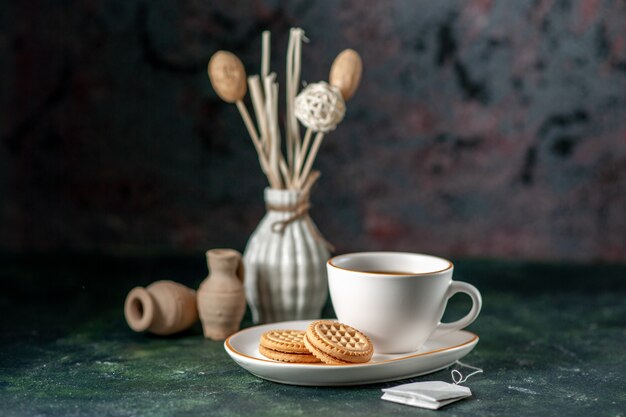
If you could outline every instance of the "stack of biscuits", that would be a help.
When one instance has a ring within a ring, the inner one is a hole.
[[[260,339],[259,352],[263,355],[274,360],[291,363],[323,363],[333,365],[345,365],[369,362],[373,354],[373,346],[369,338],[361,332],[347,325],[332,320],[319,320],[310,324],[306,331],[298,330],[272,330],[263,334]]]

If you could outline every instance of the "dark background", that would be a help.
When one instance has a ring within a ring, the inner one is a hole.
[[[288,29],[302,26],[311,42],[303,47],[303,81],[325,80],[333,58],[345,47],[360,51],[365,65],[361,88],[348,104],[346,119],[325,141],[316,164],[323,175],[313,193],[312,217],[338,251],[385,249],[430,252],[444,256],[626,262],[626,3],[622,1],[283,1],[51,1],[5,1],[0,7],[0,250],[6,253],[59,252],[135,254],[197,252],[220,246],[242,249],[264,212],[262,194],[265,183],[252,146],[235,107],[220,101],[205,76],[208,59],[217,49],[227,49],[241,57],[249,74],[260,71],[260,31],[272,30],[272,67],[283,81]]]

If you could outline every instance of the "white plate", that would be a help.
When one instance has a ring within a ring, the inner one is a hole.
[[[358,385],[397,380],[427,374],[446,368],[469,353],[478,342],[479,338],[476,334],[463,330],[443,335],[431,337],[422,348],[415,352],[394,355],[374,354],[372,360],[365,364],[338,366],[318,364],[292,364],[271,360],[261,355],[258,350],[259,339],[263,332],[274,329],[292,329],[305,330],[311,321],[290,321],[256,326],[242,330],[226,339],[224,346],[226,351],[236,363],[251,373],[261,378],[276,382],[295,385],[318,386]]]

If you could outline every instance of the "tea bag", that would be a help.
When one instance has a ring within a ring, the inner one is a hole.
[[[458,369],[452,370],[452,378],[455,383],[448,383],[441,381],[434,381],[418,382],[400,385],[395,387],[383,389],[384,394],[381,399],[402,404],[435,410],[448,404],[472,396],[471,390],[467,387],[459,385],[467,380],[471,376],[483,372],[482,369],[463,364],[457,360],[456,364],[476,370],[464,377]]]
[[[381,398],[385,400],[413,406],[430,409],[436,409],[464,398],[471,396],[471,390],[466,387],[448,383],[441,381],[428,381],[426,382],[419,382],[401,385],[393,388],[383,389],[384,394]]]

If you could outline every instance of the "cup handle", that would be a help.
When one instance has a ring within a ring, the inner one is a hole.
[[[468,283],[460,281],[452,281],[446,293],[446,303],[454,295],[460,292],[468,294],[472,300],[472,307],[469,313],[459,320],[449,323],[442,323],[440,322],[436,330],[439,333],[448,333],[462,329],[468,326],[476,319],[480,312],[482,305],[482,298],[478,289],[472,285]]]

